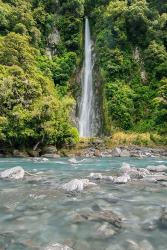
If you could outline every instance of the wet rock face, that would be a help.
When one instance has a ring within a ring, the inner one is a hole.
[[[61,39],[60,36],[59,32],[55,27],[48,37],[47,42],[46,53],[50,59],[55,55],[57,51],[56,49],[56,45],[58,45]]]
[[[13,167],[15,168],[8,169],[0,173],[0,177],[4,179],[12,179],[16,180],[23,179],[23,178],[25,174],[25,172],[23,168],[18,166],[19,167]]]

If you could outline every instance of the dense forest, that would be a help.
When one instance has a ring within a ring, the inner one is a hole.
[[[80,70],[83,62],[84,20],[85,15],[89,17],[96,58],[95,64],[103,90],[103,134],[109,135],[115,130],[135,131],[141,133],[147,131],[161,135],[165,138],[167,131],[167,0],[160,0],[73,0],[4,0],[0,0],[0,135],[0,141],[2,145],[8,145],[16,147],[24,146],[33,146],[39,143],[44,144],[55,144],[59,146],[70,143],[74,144],[80,139],[72,117],[74,112],[80,87],[76,80],[76,76]]]

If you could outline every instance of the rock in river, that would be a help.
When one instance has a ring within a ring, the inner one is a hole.
[[[167,171],[167,167],[164,165],[161,165],[157,166],[147,166],[147,169],[152,172],[162,172]]]
[[[114,177],[114,183],[119,184],[125,184],[126,183],[131,179],[129,175],[127,174],[125,174],[119,177]]]
[[[100,179],[104,178],[103,177],[101,173],[90,173],[89,178],[97,180]]]
[[[25,174],[25,172],[23,168],[19,166],[5,170],[4,171],[0,173],[0,177],[6,179],[13,179],[17,180],[19,179],[23,179],[23,178]]]
[[[111,224],[117,228],[121,228],[122,226],[122,219],[115,213],[110,210],[104,210],[102,211],[97,211],[91,212],[87,214],[81,214],[81,218],[82,217],[90,221],[105,222],[107,222]]]
[[[73,191],[79,192],[83,191],[83,189],[89,186],[95,186],[96,184],[92,182],[91,182],[87,179],[75,179],[73,180],[72,180],[69,182],[63,185],[62,188],[68,192],[75,192]]]

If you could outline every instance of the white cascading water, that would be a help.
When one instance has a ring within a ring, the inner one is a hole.
[[[85,18],[85,53],[84,72],[82,82],[82,89],[81,104],[80,108],[79,127],[79,131],[80,137],[89,137],[93,136],[92,126],[93,106],[93,92],[92,73],[93,68],[92,57],[92,43],[91,39],[89,22],[88,18]]]

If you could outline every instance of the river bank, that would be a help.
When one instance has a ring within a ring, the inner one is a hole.
[[[57,150],[57,148],[56,147],[51,145],[43,148],[39,148],[38,150],[28,149],[21,150],[15,149],[6,150],[1,150],[0,157],[24,157],[22,158],[33,157],[58,158],[63,157],[83,157],[87,158],[92,157],[134,157],[138,158],[151,157],[167,157],[167,148],[165,147],[151,147],[129,146],[120,146],[109,148],[102,146],[94,144],[87,146],[80,146],[69,148],[64,148]]]

